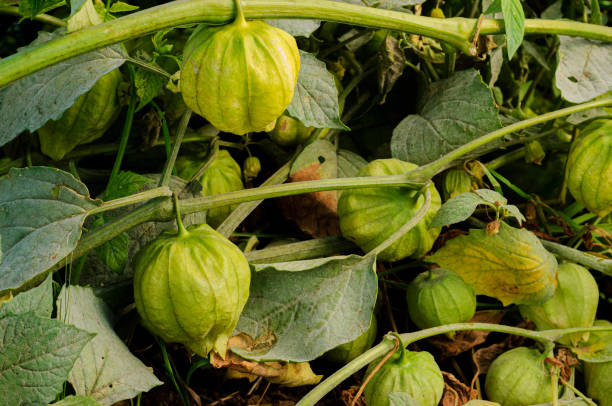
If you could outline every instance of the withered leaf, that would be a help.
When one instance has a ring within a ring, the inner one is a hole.
[[[445,387],[442,399],[439,404],[442,406],[460,406],[466,403],[470,400],[477,398],[478,392],[474,389],[472,389],[458,380],[454,375],[444,371],[442,372],[445,383]]]
[[[210,360],[211,364],[216,368],[229,368],[228,377],[233,378],[247,378],[252,381],[261,376],[270,382],[290,387],[317,384],[321,379],[323,375],[315,375],[311,369],[309,362],[291,363],[282,361],[264,362],[260,362],[247,360],[239,356],[228,350],[225,355],[225,359],[221,358],[218,354],[212,353]],[[245,334],[240,334],[229,339],[227,347],[236,347],[248,349],[255,348],[258,344]]]

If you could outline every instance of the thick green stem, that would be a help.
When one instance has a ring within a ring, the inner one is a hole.
[[[106,23],[80,30],[41,45],[25,52],[13,55],[0,61],[0,88],[16,80],[50,65],[80,54],[132,38],[150,34],[157,31],[192,23],[225,24],[235,20],[235,0],[179,0],[131,14]],[[382,28],[430,37],[449,44],[466,54],[470,55],[474,53],[470,40],[476,20],[461,18],[438,19],[326,0],[313,0],[298,2],[294,0],[251,0],[243,2],[244,16],[249,19],[284,18],[315,19],[375,28]],[[540,34],[545,33],[578,36],[612,42],[612,28],[602,26],[559,20],[552,21],[536,19],[525,21],[525,34]],[[504,34],[503,20],[484,20],[481,34]]]
[[[353,251],[357,249],[356,245],[350,241],[337,236],[320,238],[277,246],[248,252],[245,255],[250,264],[263,263],[275,263],[326,257],[336,254]]]
[[[582,251],[553,242],[545,240],[541,240],[544,247],[551,252],[567,260],[583,265],[588,268],[601,272],[609,276],[612,276],[612,259],[609,259],[595,256]]]
[[[476,139],[453,150],[437,160],[416,169],[409,173],[408,176],[415,181],[425,182],[436,174],[453,165],[455,161],[475,150],[491,142],[517,131],[551,120],[569,115],[573,113],[588,110],[597,107],[612,105],[612,97],[608,97],[603,99],[577,105],[543,114],[535,117],[518,122],[487,134]]]
[[[400,335],[402,343],[406,346],[416,341],[437,335],[466,330],[474,330],[498,332],[521,336],[535,340],[545,345],[549,345],[560,336],[576,332],[597,331],[612,331],[612,326],[600,327],[586,327],[556,330],[534,331],[504,325],[483,323],[463,323],[459,324],[451,324],[423,330],[412,333],[405,333]],[[392,349],[395,341],[386,337],[382,342],[359,356],[319,384],[297,403],[296,406],[309,406],[314,405],[325,395],[347,378],[365,366],[381,357]]]
[[[125,197],[108,201],[87,213],[90,215],[108,211],[127,206],[146,201],[159,197],[171,196],[172,192],[167,186],[163,186]]]

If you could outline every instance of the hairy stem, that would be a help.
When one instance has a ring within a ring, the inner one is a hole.
[[[13,55],[0,61],[0,88],[15,80],[58,62],[95,49],[165,29],[193,23],[224,24],[229,23],[235,19],[235,0],[177,0],[78,31],[46,43],[25,52]],[[301,2],[293,0],[249,0],[242,3],[243,15],[248,19],[285,18],[312,19],[339,22],[363,27],[382,28],[430,37],[449,44],[466,54],[471,55],[475,53],[470,40],[476,20],[463,18],[436,19],[429,17],[417,16],[406,13],[325,0],[312,0]],[[580,23],[572,21],[529,19],[525,21],[525,34],[556,34],[578,36],[612,42],[612,28],[598,25]],[[481,34],[504,34],[503,20],[483,20]]]
[[[504,325],[484,323],[460,323],[441,326],[410,333],[400,334],[401,342],[406,346],[416,341],[437,335],[466,330],[474,330],[498,332],[526,337],[550,346],[554,340],[563,335],[577,332],[596,331],[612,331],[612,326],[605,326],[605,330],[600,327],[586,327],[556,330],[534,331]],[[382,342],[356,358],[335,373],[330,376],[314,388],[295,405],[297,406],[312,406],[344,380],[367,365],[383,356],[393,348],[395,341],[385,336]]]

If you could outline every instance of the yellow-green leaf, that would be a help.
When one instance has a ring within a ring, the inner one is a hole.
[[[556,278],[557,262],[553,255],[546,250],[534,234],[524,229],[516,229],[502,222],[498,234],[488,235],[485,230],[471,229],[469,235],[460,236],[449,241],[431,257],[425,259],[429,262],[434,262],[443,267],[454,271],[473,287],[476,293],[498,298],[505,306],[512,303],[521,304],[534,304],[543,302],[553,295],[557,284]]]

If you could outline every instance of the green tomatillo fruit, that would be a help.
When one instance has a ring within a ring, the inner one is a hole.
[[[425,203],[425,197],[415,190],[401,187],[385,187],[383,188],[374,188],[352,189],[343,191],[338,202],[338,211],[341,232],[344,237],[356,243],[360,248],[366,252],[370,251],[382,243],[411,219]],[[378,255],[379,259],[390,262],[397,261],[410,256],[418,257],[429,251],[440,232],[440,228],[428,228],[432,220],[441,205],[441,198],[434,185],[430,183],[427,187],[431,194],[431,205],[424,218],[414,227]],[[403,174],[417,168],[417,165],[396,159],[380,159],[371,162],[360,170],[357,176],[383,176]]]
[[[406,294],[409,315],[411,319],[419,328],[423,329],[448,324],[466,322],[472,318],[476,310],[476,296],[472,287],[464,282],[462,278],[450,270],[437,268],[420,274],[409,284]]]
[[[272,141],[281,146],[293,146],[302,143],[308,139],[315,129],[312,127],[307,127],[298,120],[287,115],[283,114],[276,121],[274,128],[267,133]]]
[[[605,362],[584,362],[584,373],[587,395],[597,401],[599,406],[612,406],[612,360]],[[585,345],[600,348],[612,344],[612,332],[591,332],[589,340]],[[606,320],[596,320],[593,325],[596,326],[611,326],[612,323]]]
[[[42,152],[54,160],[60,160],[69,152],[73,150],[76,146],[90,142],[101,137],[110,127],[119,114],[121,108],[118,100],[117,91],[122,79],[119,69],[115,69],[100,78],[89,91],[81,95],[71,107],[57,120],[51,120],[38,130],[39,138]]]
[[[473,178],[464,170],[460,168],[453,168],[445,172],[442,183],[442,190],[445,201],[459,194],[470,192],[474,189],[472,184]]]
[[[226,150],[219,150],[215,158],[198,179],[202,186],[202,195],[208,196],[240,190],[244,189],[241,168]],[[189,180],[196,174],[203,162],[204,156],[193,157],[181,156],[176,161],[175,167],[179,176],[184,179]],[[223,222],[231,212],[235,209],[236,205],[225,206],[209,209],[207,213],[207,223],[216,228]]]
[[[245,160],[243,164],[243,173],[246,180],[251,179],[257,177],[261,169],[261,163],[258,157],[252,156],[248,156]]]
[[[363,393],[367,406],[390,406],[389,393],[402,392],[409,394],[420,406],[437,406],[443,394],[445,384],[441,371],[431,354],[427,352],[415,352],[407,351],[400,343],[400,349],[387,360],[365,386]],[[365,376],[369,376],[380,360],[370,363]]]
[[[137,255],[134,268],[134,293],[136,306],[145,327],[167,342],[182,343],[198,355],[206,358],[211,350],[225,357],[227,342],[235,327],[249,294],[250,270],[248,263],[242,252],[233,244],[206,224],[192,227],[187,231],[179,221],[179,231],[163,233]]]
[[[181,71],[180,86],[184,101],[192,110],[201,115],[220,130],[241,135],[249,132],[262,131],[283,113],[292,100],[300,67],[300,58],[295,39],[289,34],[262,21],[246,21],[239,6],[238,15],[233,23],[218,27],[202,26],[189,38],[184,50],[184,63]]]
[[[587,327],[592,325],[595,319],[599,298],[599,291],[597,283],[589,271],[584,267],[571,263],[559,264],[557,277],[558,285],[553,296],[548,300],[538,305],[521,305],[519,308],[522,316],[534,322],[538,330],[557,329],[576,327]],[[586,333],[576,333],[565,336],[558,341],[563,344],[577,346],[580,341],[586,341],[590,335]]]
[[[568,189],[574,198],[591,212],[603,218],[612,211],[612,119],[599,119],[591,122],[582,130],[578,138],[571,148],[566,165],[566,176]]]
[[[369,327],[357,338],[347,343],[337,346],[323,355],[323,358],[331,362],[339,364],[345,364],[351,361],[369,349],[370,349],[376,337],[377,331],[377,321],[376,316],[372,315]]]
[[[485,389],[488,399],[504,406],[523,406],[551,402],[553,393],[550,371],[543,365],[544,356],[536,349],[531,349],[524,347],[517,347],[502,354],[493,361],[489,368],[485,382]]]

